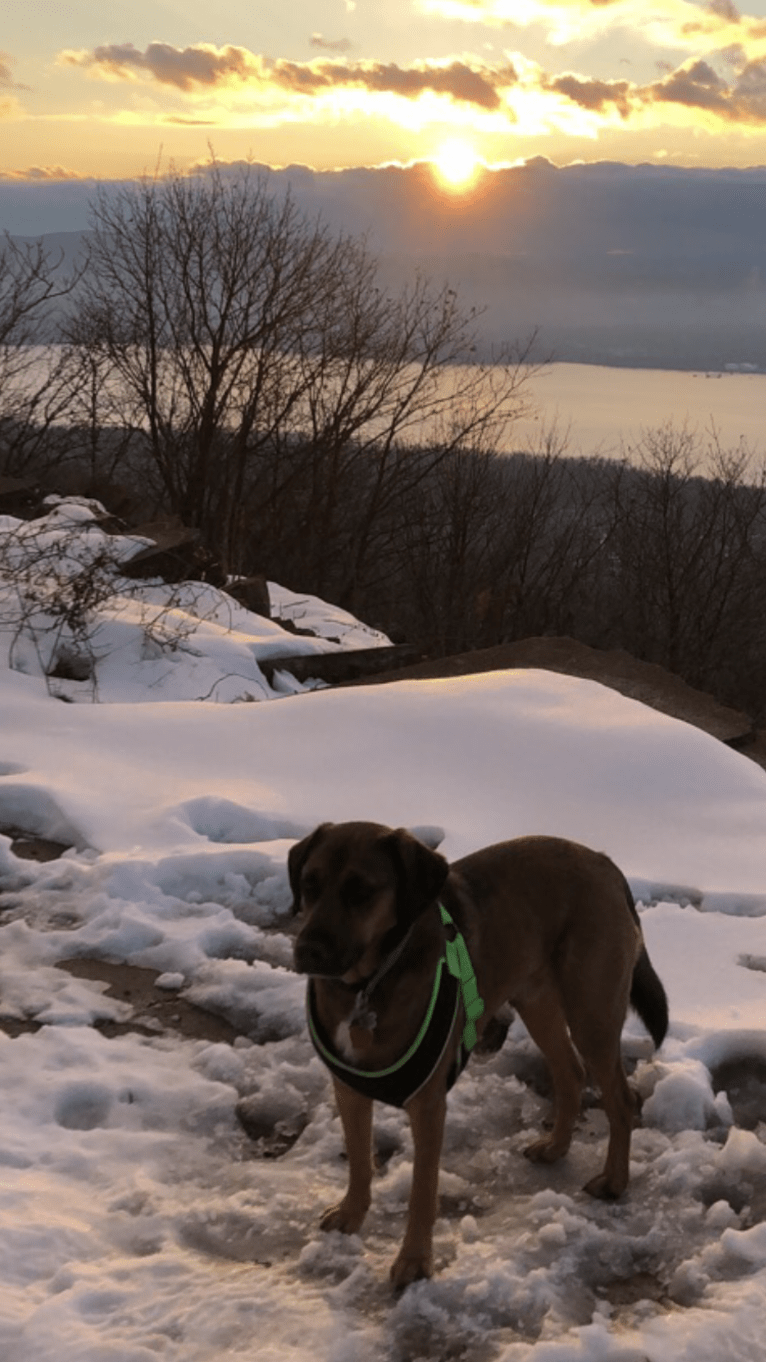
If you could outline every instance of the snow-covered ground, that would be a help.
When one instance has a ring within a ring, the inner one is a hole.
[[[101,504],[90,499],[46,497],[45,513],[28,521],[0,514],[0,667],[10,666],[26,674],[47,676],[50,693],[74,702],[179,700],[207,698],[220,702],[261,700],[302,689],[286,671],[275,671],[270,685],[259,664],[283,657],[389,645],[388,638],[337,607],[309,595],[298,595],[276,584],[269,584],[272,620],[245,610],[230,594],[199,582],[134,581],[122,574],[122,566],[153,541],[133,535],[108,532],[109,519]],[[280,619],[302,632],[300,637],[281,625]]]
[[[463,1357],[471,1362],[750,1362],[762,1358],[766,1306],[766,1123],[736,1121],[718,1073],[741,1059],[760,1082],[762,1119],[766,1092],[766,773],[693,727],[668,719],[595,683],[534,670],[300,694],[253,705],[155,699],[128,656],[114,673],[115,704],[61,704],[38,676],[0,669],[0,825],[72,844],[63,858],[42,864],[20,859],[0,836],[0,1014],[43,1022],[37,1033],[0,1037],[0,1356],[4,1362],[309,1362],[405,1362]],[[545,1113],[533,1048],[517,1022],[499,1055],[472,1062],[450,1096],[436,1238],[437,1276],[392,1298],[386,1274],[398,1246],[412,1167],[405,1116],[378,1107],[376,1132],[383,1163],[363,1236],[320,1235],[316,1221],[345,1183],[341,1133],[325,1074],[307,1041],[303,1015],[304,982],[292,973],[285,858],[292,840],[322,820],[358,817],[444,831],[442,850],[452,858],[492,841],[533,831],[574,836],[613,855],[638,893],[649,950],[671,998],[670,1036],[656,1058],[635,1017],[626,1026],[625,1051],[645,1100],[643,1128],[634,1133],[631,1187],[619,1204],[595,1203],[579,1189],[598,1166],[605,1125],[600,1110],[587,1109],[569,1157],[551,1170],[526,1162],[520,1152]],[[93,1023],[130,1018],[130,1005],[55,965],[80,956],[158,969],[162,986],[226,1016],[242,1034],[232,1047],[171,1033],[102,1035]],[[235,1111],[241,1101],[256,1135],[245,1135]],[[179,677],[205,653],[174,658]]]

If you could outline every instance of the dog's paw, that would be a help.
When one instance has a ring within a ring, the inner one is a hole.
[[[320,1229],[325,1232],[336,1231],[346,1234],[353,1234],[358,1232],[365,1218],[368,1207],[354,1205],[345,1199],[338,1205],[328,1208],[323,1214],[320,1220]]]
[[[395,1290],[400,1291],[415,1281],[430,1278],[433,1274],[433,1262],[431,1253],[411,1253],[402,1249],[390,1269],[390,1280]]]
[[[616,1188],[604,1172],[593,1178],[584,1186],[583,1190],[593,1197],[603,1200],[616,1200],[622,1193],[624,1187]]]
[[[568,1151],[569,1143],[555,1142],[551,1137],[544,1137],[526,1146],[523,1152],[525,1157],[533,1162],[550,1164],[561,1158]]]

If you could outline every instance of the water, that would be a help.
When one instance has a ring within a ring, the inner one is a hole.
[[[701,450],[708,442],[705,437],[715,430],[722,448],[736,450],[742,445],[752,453],[755,466],[766,460],[766,373],[698,373],[664,370],[613,368],[565,363],[550,364],[530,382],[537,415],[517,423],[514,432],[516,448],[539,437],[541,429],[555,419],[561,432],[569,431],[567,452],[573,455],[628,456],[644,430],[653,430],[671,421],[678,429],[684,425],[699,434]]]
[[[544,431],[555,422],[559,435],[566,438],[566,453],[572,456],[630,457],[643,431],[654,430],[671,422],[678,429],[685,427],[699,436],[700,472],[706,472],[705,449],[714,431],[723,450],[747,449],[754,469],[766,462],[766,373],[753,373],[635,369],[567,363],[551,363],[530,378],[528,393],[534,412],[515,423],[505,440],[505,453],[537,446]],[[426,438],[433,433],[426,424],[409,428],[410,439]],[[460,387],[460,369],[446,371],[444,382],[451,387]],[[43,367],[43,347],[39,347],[39,368],[30,377],[39,377]]]

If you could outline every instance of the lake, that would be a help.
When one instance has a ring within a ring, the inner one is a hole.
[[[706,432],[716,429],[722,448],[736,450],[743,444],[752,454],[754,467],[766,462],[766,373],[698,372],[611,367],[559,362],[546,365],[530,381],[530,396],[537,412],[515,423],[508,438],[506,452],[534,447],[544,430],[555,421],[562,436],[568,431],[567,453],[572,456],[628,457],[643,431],[655,429],[672,421],[678,429],[685,425],[701,436],[701,456],[704,452]],[[429,434],[423,426],[416,432],[419,439]],[[454,378],[447,369],[446,383]],[[699,471],[706,471],[703,459]]]
[[[552,363],[532,380],[531,390],[539,415],[517,423],[515,446],[538,437],[541,429],[555,419],[561,432],[569,430],[568,454],[581,455],[619,456],[640,439],[642,430],[655,429],[671,420],[677,428],[685,424],[703,436],[715,428],[723,448],[736,449],[743,443],[753,454],[755,464],[766,460],[766,373],[713,373],[603,367],[568,363]]]

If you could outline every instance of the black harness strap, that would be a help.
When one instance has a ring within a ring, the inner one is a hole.
[[[314,981],[309,979],[307,991],[307,1013],[310,1038],[319,1056],[331,1072],[349,1087],[372,1099],[397,1107],[404,1107],[426,1083],[439,1065],[451,1037],[462,1000],[467,1014],[467,1021],[455,1059],[447,1078],[447,1089],[452,1086],[464,1068],[476,1041],[475,1020],[484,1009],[477,994],[473,972],[463,938],[455,929],[454,939],[445,943],[445,952],[438,961],[429,1003],[417,1035],[403,1056],[391,1066],[382,1070],[362,1070],[348,1063],[339,1056],[317,1014]],[[454,929],[454,924],[444,908],[439,907],[444,925]]]

